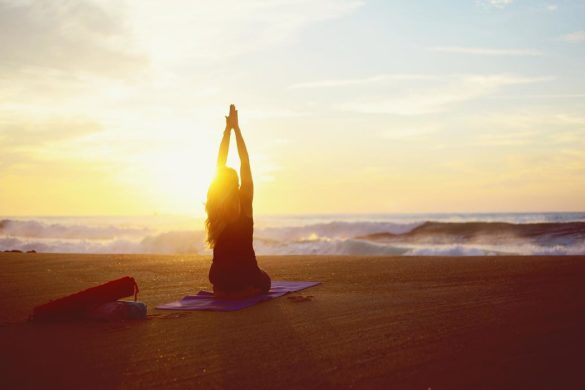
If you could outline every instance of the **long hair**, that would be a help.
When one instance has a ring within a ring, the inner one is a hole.
[[[234,169],[226,167],[218,168],[217,173],[208,190],[206,205],[207,218],[205,222],[207,233],[207,242],[210,248],[214,248],[218,238],[225,229],[228,224],[233,221],[240,215],[239,182],[237,173]]]

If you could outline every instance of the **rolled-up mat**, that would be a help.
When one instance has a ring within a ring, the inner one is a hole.
[[[133,295],[136,299],[139,290],[136,281],[131,277],[126,276],[95,287],[90,288],[65,297],[54,300],[42,305],[36,306],[33,310],[31,320],[36,321],[47,321],[79,318],[83,317],[86,311],[98,305],[115,301],[119,299]]]

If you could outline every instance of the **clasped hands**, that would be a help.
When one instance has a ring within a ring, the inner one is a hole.
[[[229,115],[225,117],[226,121],[226,126],[225,131],[229,131],[232,129],[237,130],[235,131],[239,130],[238,116],[238,112],[234,104],[230,104],[230,110]]]

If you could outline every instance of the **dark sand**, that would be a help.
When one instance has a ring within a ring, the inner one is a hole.
[[[285,297],[232,313],[154,311],[154,306],[210,286],[206,278],[210,259],[194,256],[12,254],[0,254],[0,388],[90,387],[144,388],[153,387],[222,388],[306,388],[485,389],[583,388],[585,384],[585,257],[488,257],[428,258],[316,257],[312,256],[259,258],[260,265],[276,279],[323,281],[322,285],[299,293],[315,297],[310,301],[294,302]],[[24,322],[34,305],[125,275],[135,276],[141,288],[140,299],[149,305],[150,320],[121,323],[80,323],[37,325]]]

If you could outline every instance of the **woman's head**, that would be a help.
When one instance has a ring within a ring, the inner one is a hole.
[[[236,171],[231,168],[224,167],[218,169],[217,173],[208,190],[206,206],[207,218],[206,222],[207,234],[207,241],[210,247],[214,246],[219,236],[223,231],[228,223],[236,219],[240,213],[239,188],[239,179]]]

